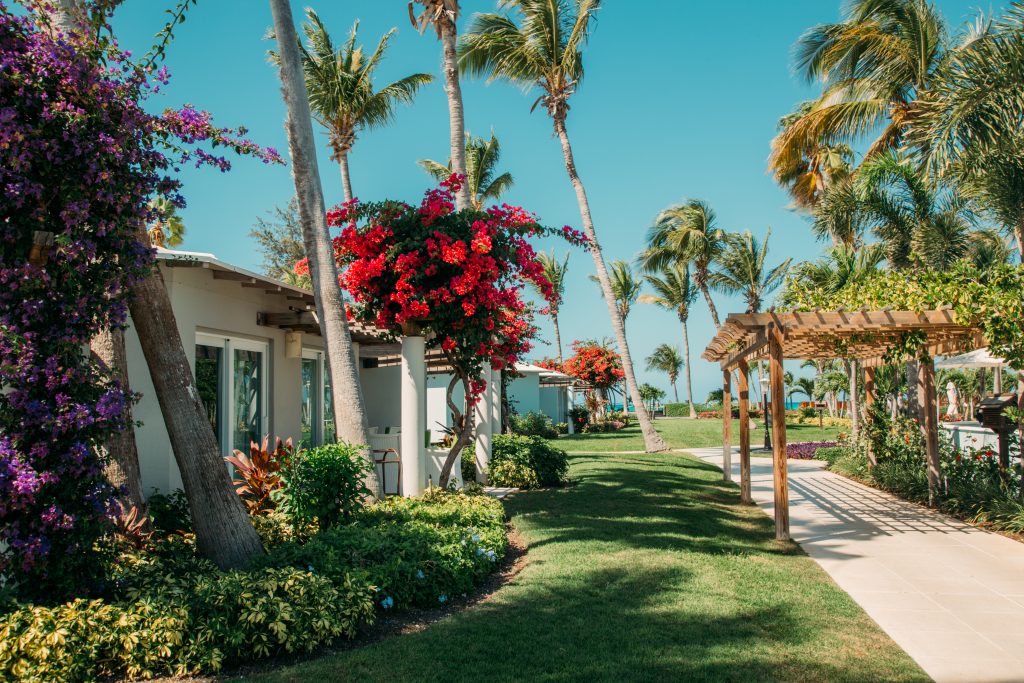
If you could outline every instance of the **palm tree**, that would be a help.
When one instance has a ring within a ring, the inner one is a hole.
[[[787,394],[790,398],[795,395],[802,394],[806,396],[810,400],[814,400],[815,392],[815,381],[811,378],[801,377],[796,379],[791,383],[792,385]]]
[[[658,371],[666,373],[673,389],[675,401],[679,402],[678,392],[676,383],[684,362],[677,348],[668,344],[660,344],[646,360],[646,366],[649,371]],[[692,410],[692,396],[691,398],[691,412]]]
[[[996,266],[1009,263],[1011,258],[1011,250],[1005,239],[998,231],[990,229],[981,229],[972,233],[972,239],[968,248],[967,259],[980,271],[984,271]]]
[[[600,6],[600,0],[502,0],[500,7],[509,10],[509,14],[490,13],[476,15],[470,30],[463,38],[459,49],[461,67],[470,74],[487,77],[491,80],[503,79],[527,89],[539,88],[540,95],[533,105],[543,104],[552,120],[555,132],[560,141],[567,173],[577,196],[581,218],[618,345],[628,390],[633,401],[647,451],[661,451],[667,448],[643,406],[625,333],[624,322],[616,307],[610,279],[594,225],[585,188],[578,174],[566,126],[570,96],[579,88],[584,74],[582,49],[589,36],[592,18]]]
[[[885,256],[883,244],[870,244],[857,249],[845,246],[833,247],[827,250],[825,256],[815,261],[802,262],[794,266],[791,271],[791,277],[781,297],[782,301],[787,304],[797,303],[790,299],[790,282],[819,291],[836,294],[849,285],[863,283],[879,271]]]
[[[852,170],[854,155],[852,148],[845,144],[828,144],[817,141],[809,141],[807,148],[780,161],[779,165],[774,168],[774,175],[777,182],[787,189],[793,199],[793,207],[801,209],[814,209],[823,197],[824,193],[835,183],[848,177]],[[779,122],[779,132],[785,132],[813,109],[814,102],[803,102],[795,112],[784,116]]]
[[[373,53],[367,56],[363,47],[356,45],[359,20],[355,22],[344,45],[336,49],[324,24],[313,9],[306,9],[307,22],[302,26],[307,45],[299,45],[310,108],[317,121],[328,130],[332,152],[331,159],[339,163],[346,202],[353,199],[348,157],[360,131],[383,126],[392,121],[399,103],[411,104],[421,86],[432,81],[434,77],[423,73],[412,74],[375,91],[373,85],[374,74],[396,29],[392,29],[383,35]]]
[[[642,303],[653,304],[674,312],[682,324],[683,362],[686,373],[686,386],[690,418],[696,418],[696,411],[694,406],[690,365],[690,353],[688,335],[688,319],[691,307],[696,299],[697,291],[693,284],[687,267],[676,264],[664,269],[660,276],[648,275],[644,278],[656,294],[642,294],[638,300]]]
[[[865,204],[857,183],[857,174],[851,173],[824,187],[815,205],[811,208],[812,230],[819,240],[830,240],[833,247],[842,246],[852,249],[862,246],[868,218]]]
[[[270,0],[278,46],[278,59],[283,98],[288,112],[286,126],[303,238],[314,295],[316,311],[327,352],[327,362],[338,439],[351,444],[364,444],[368,442],[367,418],[345,311],[345,302],[339,284],[332,243],[326,222],[326,212],[318,168],[309,99],[306,89],[300,48],[288,0]],[[374,467],[367,467],[366,485],[376,496],[379,487]],[[372,457],[367,450],[365,455],[369,461]]]
[[[450,129],[450,154],[453,172],[463,177],[467,177],[467,165],[465,149],[465,131],[464,112],[459,74],[459,66],[457,54],[457,31],[456,24],[460,11],[459,0],[410,0],[409,5],[409,12],[412,23],[422,34],[428,26],[433,26],[442,46],[443,64],[449,109]],[[456,205],[459,210],[470,208],[470,194],[468,186],[464,183],[456,194]],[[416,17],[413,10],[414,2],[425,6],[420,15]]]
[[[159,197],[149,201],[149,207],[154,215],[154,220],[151,224],[148,233],[151,246],[164,248],[180,246],[184,239],[185,226],[181,218],[177,214],[177,208],[169,199]]]
[[[465,146],[466,162],[466,183],[470,197],[470,205],[475,210],[482,210],[485,203],[497,201],[514,183],[512,175],[507,172],[495,175],[501,152],[499,142],[493,132],[489,140],[467,134]],[[447,180],[453,172],[451,159],[446,166],[429,158],[418,162],[431,176],[440,181]]]
[[[558,361],[560,366],[564,363],[558,318],[559,310],[565,287],[565,280],[568,266],[569,254],[560,262],[556,257],[553,250],[551,254],[543,253],[538,254],[537,258],[543,269],[544,276],[551,284],[554,295],[548,307],[554,330]]]
[[[773,141],[769,167],[773,174],[783,173],[818,146],[857,141],[876,130],[881,130],[867,148],[865,159],[898,147],[903,143],[916,99],[930,87],[945,57],[947,44],[945,25],[939,12],[929,0],[851,0],[841,23],[814,26],[801,37],[795,48],[796,69],[809,81],[822,83],[822,95],[808,106],[802,105],[795,117]]]
[[[631,310],[632,305],[636,303],[640,295],[642,287],[642,282],[636,278],[628,262],[621,260],[616,260],[611,263],[610,273],[611,287],[616,309],[624,324]],[[600,281],[597,276],[589,275],[590,280],[600,285]]]
[[[681,204],[672,206],[661,212],[648,232],[647,238],[648,246],[640,257],[641,267],[648,272],[659,271],[675,263],[692,265],[693,284],[703,295],[716,328],[720,326],[719,316],[709,290],[709,277],[713,264],[722,250],[724,232],[717,227],[715,213],[708,203],[700,200],[689,200]]]
[[[726,234],[723,240],[725,246],[718,258],[716,270],[709,275],[709,282],[712,287],[724,293],[741,295],[745,300],[747,313],[760,312],[765,298],[774,291],[783,283],[792,259],[788,258],[782,263],[770,268],[767,267],[768,243],[771,233],[770,228],[763,241],[759,241],[750,231]]]

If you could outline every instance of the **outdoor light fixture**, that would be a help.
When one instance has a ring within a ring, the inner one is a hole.
[[[771,451],[772,447],[770,429],[770,406],[768,398],[768,394],[770,383],[770,379],[766,377],[760,377],[760,383],[762,386],[762,399],[764,411],[764,448]]]

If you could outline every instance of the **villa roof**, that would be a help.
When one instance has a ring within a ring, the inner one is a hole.
[[[882,364],[885,352],[896,343],[901,335],[911,332],[924,332],[927,336],[926,348],[932,356],[956,353],[984,345],[979,328],[958,323],[949,308],[918,312],[889,310],[778,312],[730,314],[701,356],[706,360],[719,363],[723,369],[731,368],[741,361],[755,361],[767,358],[769,333],[776,330],[781,333],[783,358],[792,359],[829,359],[837,357],[858,358],[866,368]]]

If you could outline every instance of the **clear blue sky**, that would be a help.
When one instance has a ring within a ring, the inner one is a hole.
[[[787,197],[765,173],[765,162],[778,118],[814,92],[791,73],[789,48],[807,27],[839,18],[839,0],[680,2],[676,0],[607,0],[585,53],[586,78],[572,102],[568,126],[607,260],[634,257],[641,247],[646,228],[661,208],[689,197],[710,201],[723,228],[764,234],[771,227],[771,261],[814,258],[820,251],[801,216],[787,209]],[[305,6],[314,6],[339,43],[358,17],[361,43],[372,45],[392,26],[400,29],[378,74],[380,84],[414,72],[430,72],[438,78],[387,128],[362,134],[350,159],[355,194],[366,201],[388,197],[416,201],[430,181],[415,163],[420,158],[448,159],[448,115],[440,71],[440,46],[433,34],[419,35],[409,24],[405,0],[310,0],[292,5],[298,21]],[[260,0],[201,0],[177,34],[166,61],[174,80],[152,106],[160,108],[188,103],[211,111],[222,125],[246,125],[255,141],[287,151],[277,75],[266,61],[269,4]],[[578,209],[549,120],[542,109],[529,113],[534,97],[502,83],[463,82],[467,129],[479,135],[494,130],[504,145],[502,164],[517,180],[506,200],[536,212],[546,224],[580,226]],[[293,189],[289,170],[239,158],[228,175],[209,170],[184,172],[188,236],[183,248],[210,252],[239,266],[258,269],[261,257],[247,235],[256,217],[288,201]],[[582,338],[612,336],[598,288],[586,277],[594,271],[590,255],[575,251],[570,260],[570,273],[561,319],[563,344]],[[680,343],[680,329],[673,314],[638,304],[626,324],[639,379],[669,389],[665,377],[643,371],[643,360],[660,342]],[[115,29],[123,45],[141,54],[165,20],[163,10],[172,0],[128,0],[115,16]],[[699,301],[689,323],[695,399],[699,401],[722,382],[718,368],[698,358],[714,332],[706,307]],[[340,177],[324,143],[318,158],[328,205],[342,200]],[[938,0],[950,24],[957,26],[978,13],[974,0]],[[462,0],[465,16],[495,9],[495,0]],[[719,295],[716,300],[722,314],[743,309],[741,303]],[[553,339],[547,319],[541,321],[543,339]],[[541,344],[536,357],[555,354]]]

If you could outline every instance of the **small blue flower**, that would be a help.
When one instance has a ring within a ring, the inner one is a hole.
[[[496,554],[494,550],[488,550],[486,554],[489,560],[494,561],[497,559]]]
[[[479,556],[484,554],[484,550],[483,549],[478,547],[476,550],[476,555]]]
[[[416,574],[416,578],[419,579],[423,579],[426,577],[425,576],[422,570],[417,570]]]
[[[475,542],[479,542],[481,537],[478,534],[474,534],[471,538],[472,541]]]
[[[446,600],[448,599],[446,595],[440,595],[438,599],[439,603],[443,604],[448,601]]]
[[[382,600],[380,604],[381,604],[382,608],[386,609],[390,609],[394,605],[394,601],[392,597],[389,596]]]
[[[308,565],[307,568],[308,571],[312,573],[315,573],[314,567],[312,565]]]

